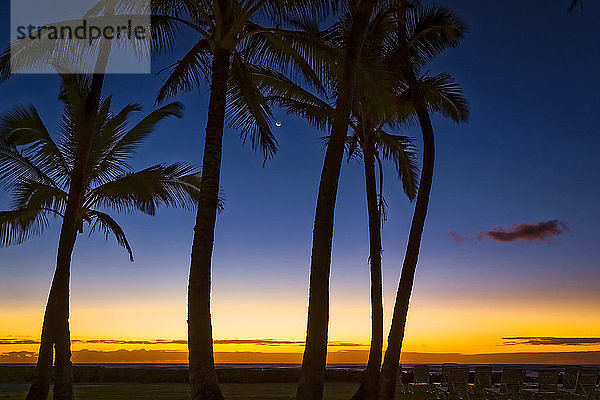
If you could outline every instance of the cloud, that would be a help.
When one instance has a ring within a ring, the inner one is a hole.
[[[559,235],[569,230],[566,223],[556,220],[551,220],[535,223],[528,223],[514,224],[507,228],[499,227],[486,231],[479,232],[478,239],[481,240],[487,238],[495,241],[504,243],[518,241],[541,241],[553,236]]]
[[[0,353],[0,363],[33,363],[37,361],[37,353],[28,351],[14,351],[12,352]]]
[[[187,340],[165,340],[161,339],[151,340],[131,340],[109,339],[72,339],[70,343],[87,344],[109,344],[132,345],[149,345],[172,344],[187,344]],[[40,341],[26,338],[0,338],[0,345],[35,345],[40,343]]]
[[[460,235],[457,233],[453,231],[449,231],[449,235],[455,242],[460,243],[470,240],[470,238]]]
[[[0,338],[0,345],[32,345],[39,344],[39,340],[26,339],[16,338]]]
[[[600,338],[595,338],[591,337],[585,338],[563,337],[507,337],[503,338],[504,342],[503,345],[548,345],[571,346],[583,346],[600,345]]]
[[[166,339],[144,340],[132,340],[110,339],[73,339],[71,343],[92,344],[103,344],[136,345],[153,345],[176,344],[187,344],[187,340],[170,340]]]
[[[274,346],[293,345],[304,346],[305,342],[304,340],[293,341],[289,340],[263,339],[220,339],[214,340],[214,344],[244,344],[259,345]],[[368,347],[369,344],[349,342],[338,342],[332,341],[328,343],[328,347]]]
[[[300,345],[304,344],[304,341],[277,340],[273,339],[218,339],[214,340],[214,344],[240,344],[263,345],[271,346],[292,345]]]
[[[108,363],[115,362],[139,362],[143,363],[148,362],[187,362],[187,352],[183,351],[151,350],[142,349],[138,350],[128,350],[122,349],[111,351],[105,351],[85,349],[73,352],[73,362],[85,363],[88,362],[104,362]]]
[[[187,345],[187,340],[181,339],[172,340],[168,339],[140,340],[108,339],[72,339],[71,342],[75,344],[96,344],[119,345],[140,345],[149,346],[174,344]],[[284,346],[288,345],[303,346],[305,342],[302,340],[287,340],[265,339],[216,339],[213,344],[226,345],[247,345],[270,346]],[[35,340],[23,338],[0,338],[0,345],[19,345],[40,344],[39,340]],[[369,345],[364,343],[344,342],[330,341],[328,347],[368,347]]]

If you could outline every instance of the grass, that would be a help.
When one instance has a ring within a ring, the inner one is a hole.
[[[171,384],[167,383],[153,384],[132,384],[120,383],[118,384],[86,384],[76,385],[75,392],[77,400],[119,400],[123,399],[170,400],[189,399],[189,387],[185,384]],[[293,383],[262,383],[256,384],[226,383],[221,385],[226,400],[294,400],[297,386]],[[334,382],[325,384],[325,400],[349,400],[359,385],[355,383],[341,383]],[[0,385],[0,400],[24,400],[28,385]]]

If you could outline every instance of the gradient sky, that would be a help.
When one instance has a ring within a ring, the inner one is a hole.
[[[587,1],[583,12],[567,13],[568,1],[484,2],[471,0],[452,5],[469,24],[469,33],[460,48],[447,52],[430,72],[449,71],[463,86],[471,105],[472,117],[468,124],[457,125],[435,116],[437,151],[435,178],[403,350],[410,352],[492,353],[496,352],[600,350],[600,339],[587,345],[533,344],[503,345],[505,337],[594,337],[600,330],[600,272],[598,244],[600,187],[598,183],[600,140],[596,115],[600,105],[600,83],[596,78],[600,57],[598,41],[600,4]],[[226,131],[222,175],[225,210],[218,218],[213,261],[213,321],[215,339],[272,339],[303,341],[305,330],[311,234],[318,181],[324,153],[316,131],[302,121],[274,111],[282,126],[275,129],[280,143],[278,155],[263,168],[261,156],[242,146],[236,131]],[[79,237],[72,264],[72,337],[78,339],[184,339],[186,335],[186,286],[194,215],[189,211],[164,209],[155,218],[139,214],[119,216],[135,252],[136,263],[130,263],[125,251],[100,235]],[[356,161],[343,165],[336,214],[331,286],[331,341],[361,345],[338,348],[358,351],[370,340],[367,218],[362,167]],[[0,251],[0,339],[37,338],[55,261],[59,224],[57,220],[43,237]],[[185,119],[165,121],[140,150],[135,165],[141,167],[159,162],[186,161],[200,165],[208,92],[203,88],[182,98],[186,106]],[[386,321],[388,325],[406,243],[412,209],[389,167],[385,185],[390,217],[383,230]],[[34,103],[49,125],[54,126],[60,109],[56,76],[18,76],[0,85],[0,113],[17,104]],[[521,223],[535,223],[558,219],[569,226],[566,232],[538,241],[501,242],[477,238],[480,232]],[[155,76],[108,76],[107,87],[119,105],[131,102],[143,103],[148,112],[161,79]],[[301,352],[299,344],[266,345],[244,344],[216,344],[216,351]],[[72,348],[101,350],[138,349],[186,350],[184,345],[101,344],[75,342]],[[0,353],[36,350],[36,345],[0,344]],[[2,48],[8,42],[8,23],[0,28]],[[9,207],[9,195],[0,192],[0,209]],[[8,22],[8,7],[5,1],[0,7],[1,20]],[[156,71],[167,64],[169,58],[159,58]],[[413,128],[403,134],[419,135]],[[465,240],[454,240],[453,232]]]

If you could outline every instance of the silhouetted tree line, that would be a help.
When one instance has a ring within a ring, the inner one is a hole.
[[[110,367],[100,366],[83,366],[79,365],[73,367],[74,383],[189,383],[189,374],[187,370],[179,369]],[[268,369],[254,368],[225,368],[216,370],[218,378],[220,383],[292,383],[298,381],[300,374],[300,368],[291,367],[289,368]],[[36,375],[35,366],[0,366],[0,383],[14,383],[31,382]],[[357,383],[362,381],[363,373],[359,371],[347,369],[326,369],[325,382],[348,382]],[[413,370],[404,370],[399,378],[404,384],[413,382]],[[492,382],[498,384],[501,380],[501,372],[495,370],[492,374]],[[441,382],[441,374],[433,372],[431,376],[431,383],[437,383]],[[468,381],[473,384],[475,380],[474,372],[471,372]],[[533,382],[533,378],[525,376],[525,382]],[[564,374],[559,374],[559,384],[564,378]]]

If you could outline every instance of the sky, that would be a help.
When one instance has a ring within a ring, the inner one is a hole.
[[[499,362],[519,357],[535,361],[600,363],[600,348],[598,232],[600,191],[596,158],[600,148],[596,114],[600,106],[600,82],[595,78],[600,60],[598,41],[600,4],[586,1],[583,10],[567,13],[568,1],[532,0],[509,6],[504,2],[464,1],[452,5],[468,24],[469,33],[459,47],[447,52],[428,68],[431,73],[448,72],[462,85],[471,107],[470,122],[458,125],[435,116],[437,156],[434,181],[403,347],[403,360],[469,360]],[[213,322],[217,362],[298,362],[305,334],[311,237],[317,189],[324,153],[318,132],[301,120],[274,109],[279,150],[274,159],[262,166],[262,156],[243,145],[236,131],[225,130],[221,185],[226,205],[217,222],[213,263]],[[72,263],[71,315],[74,361],[185,361],[187,280],[194,214],[189,210],[162,209],[155,218],[140,214],[118,215],[133,248],[136,262],[129,262],[126,252],[100,235],[79,235]],[[363,170],[357,161],[343,164],[336,210],[331,283],[330,362],[361,362],[366,360],[370,331],[367,217]],[[57,219],[44,234],[21,245],[0,249],[0,363],[33,360],[56,256],[59,223]],[[205,86],[177,99],[186,103],[184,119],[165,121],[140,149],[133,164],[137,169],[161,162],[185,161],[197,165],[201,162],[208,90]],[[387,332],[414,206],[403,195],[401,185],[388,165],[385,183],[389,214],[383,229],[384,299]],[[49,75],[21,75],[0,84],[0,114],[19,104],[35,104],[48,126],[55,126],[60,112],[57,77]],[[109,75],[106,86],[118,106],[135,101],[150,111],[162,77],[155,75]],[[154,71],[164,68],[177,54],[156,59]],[[1,192],[0,210],[10,207],[10,194]],[[0,28],[1,47],[8,43],[8,24]],[[1,3],[0,18],[9,21],[8,5]],[[397,132],[418,137],[415,127]]]

